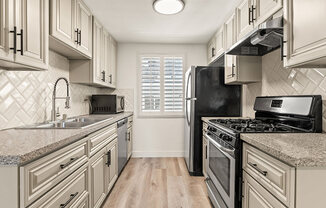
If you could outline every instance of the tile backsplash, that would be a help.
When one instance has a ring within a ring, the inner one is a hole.
[[[53,86],[56,80],[60,77],[66,77],[69,81],[69,60],[62,56],[50,50],[50,56],[49,58],[50,66],[48,71],[12,71],[0,70],[0,129],[4,129],[29,124],[42,122],[50,119],[51,115]],[[71,108],[69,109],[64,109],[64,100],[57,100],[57,105],[60,109],[61,114],[65,113],[69,116],[75,116],[89,113],[89,103],[84,99],[88,99],[91,94],[106,93],[114,93],[126,96],[126,111],[133,111],[133,97],[134,91],[131,89],[121,89],[113,90],[102,88],[97,88],[89,86],[76,84],[70,84]],[[57,90],[57,96],[66,96],[66,87],[65,82],[60,81]]]
[[[243,86],[243,116],[255,117],[254,116],[253,106],[256,96],[265,96],[288,95],[305,95],[318,94],[322,95],[323,99],[323,130],[326,131],[326,68],[304,69],[306,68],[291,69],[287,69],[283,67],[283,63],[280,59],[280,50],[277,50],[262,57],[262,82],[260,83],[249,84]]]

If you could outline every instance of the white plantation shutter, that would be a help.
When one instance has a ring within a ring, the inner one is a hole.
[[[183,56],[153,56],[141,56],[140,61],[141,62],[140,66],[141,70],[140,77],[140,95],[141,99],[140,104],[140,113],[144,115],[174,116],[183,114],[183,91],[184,79]]]
[[[181,57],[165,57],[164,60],[164,107],[165,111],[174,112],[182,112],[183,110],[183,58]]]
[[[161,88],[160,79],[160,57],[142,57],[141,64],[141,70],[142,68],[141,77],[141,107],[142,111],[146,112],[147,111],[160,111],[160,100],[161,102],[160,93]]]

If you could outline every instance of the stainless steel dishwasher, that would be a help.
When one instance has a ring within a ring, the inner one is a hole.
[[[125,119],[118,121],[117,125],[118,131],[118,173],[120,174],[122,170],[126,164],[127,160],[128,149],[127,140],[127,126],[128,120],[126,117]]]

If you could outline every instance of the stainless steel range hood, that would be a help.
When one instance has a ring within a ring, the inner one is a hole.
[[[278,48],[282,45],[283,39],[283,17],[279,17],[274,19],[269,20],[261,24],[231,47],[225,54],[233,55],[254,56],[262,56]]]

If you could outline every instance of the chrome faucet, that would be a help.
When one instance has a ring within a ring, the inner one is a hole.
[[[61,78],[58,78],[54,85],[54,87],[52,99],[52,106],[51,117],[51,121],[56,121],[56,118],[61,115],[57,115],[56,108],[56,99],[64,99],[66,100],[65,104],[65,108],[68,109],[70,108],[70,104],[69,87],[69,83],[67,79],[63,77],[59,77]],[[56,91],[57,85],[60,80],[64,80],[66,82],[67,90],[67,96],[65,97],[56,97]]]

